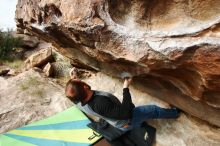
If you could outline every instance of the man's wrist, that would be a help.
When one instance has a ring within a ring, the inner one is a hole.
[[[123,85],[123,88],[129,88],[129,85]]]
[[[129,92],[129,88],[127,87],[128,88],[123,88],[123,92],[126,93],[124,92]]]

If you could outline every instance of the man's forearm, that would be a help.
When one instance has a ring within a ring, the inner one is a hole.
[[[132,109],[134,106],[132,102],[131,94],[130,93],[129,88],[124,88],[123,91],[123,95],[122,106],[128,110]]]

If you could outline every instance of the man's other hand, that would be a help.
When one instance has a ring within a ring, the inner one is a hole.
[[[77,79],[78,77],[78,69],[74,67],[70,70],[69,75],[70,73],[70,78],[73,79]]]

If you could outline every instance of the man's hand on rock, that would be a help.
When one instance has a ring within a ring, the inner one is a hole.
[[[132,81],[132,78],[130,76],[128,79],[128,77],[124,79],[123,89],[124,88],[128,88]]]

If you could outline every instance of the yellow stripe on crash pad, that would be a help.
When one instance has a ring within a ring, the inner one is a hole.
[[[97,141],[97,139],[89,140],[88,139],[89,137],[93,135],[93,131],[90,129],[79,129],[75,130],[40,130],[14,130],[10,132],[9,133],[9,134],[13,134],[17,135],[30,137],[35,138],[39,138],[51,140],[57,140],[69,142],[87,143],[93,143]]]

